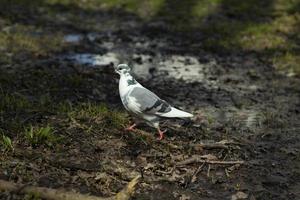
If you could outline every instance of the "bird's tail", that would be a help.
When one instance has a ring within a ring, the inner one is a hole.
[[[177,109],[173,107],[172,106],[171,111],[168,112],[161,115],[159,116],[170,118],[189,118],[193,117],[193,114]]]

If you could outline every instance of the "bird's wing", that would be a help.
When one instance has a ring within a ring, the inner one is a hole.
[[[165,101],[161,99],[156,95],[154,93],[143,87],[135,87],[130,91],[126,97],[127,102],[128,104],[128,108],[132,111],[138,114],[152,114],[160,116],[171,111],[172,107]]]

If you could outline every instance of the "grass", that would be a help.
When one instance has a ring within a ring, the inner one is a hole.
[[[69,111],[68,116],[71,118],[82,120],[90,119],[95,122],[99,124],[103,127],[111,129],[118,129],[123,127],[128,121],[127,115],[123,112],[119,112],[119,111],[108,108],[105,104],[100,104],[88,102],[89,103],[84,103],[77,105],[74,109]]]
[[[0,102],[2,112],[0,112],[0,118],[12,112],[19,113],[23,113],[20,115],[15,115],[13,122],[7,121],[2,121],[3,125],[10,130],[15,132],[23,132],[26,142],[31,146],[36,147],[42,145],[50,147],[54,145],[59,141],[61,137],[55,134],[56,132],[53,126],[58,121],[45,120],[38,122],[34,119],[34,113],[45,113],[42,115],[47,115],[47,112],[51,111],[55,116],[55,118],[69,118],[71,121],[60,121],[60,125],[64,127],[73,126],[75,123],[75,126],[88,133],[92,131],[109,131],[121,129],[128,123],[128,116],[124,113],[110,108],[106,105],[102,103],[90,103],[92,102],[75,104],[68,101],[63,101],[56,105],[54,101],[51,101],[50,97],[45,95],[40,96],[40,101],[36,103],[29,102],[26,98],[18,98],[14,95],[5,95]],[[10,138],[3,135],[2,141],[5,151],[13,149]],[[22,130],[22,125],[25,121],[29,123],[23,131]],[[49,124],[47,126],[43,126],[44,122]],[[31,110],[35,110],[32,115]],[[30,124],[34,122],[35,125]],[[66,131],[64,128],[63,133]]]
[[[284,118],[280,113],[281,112],[269,111],[265,111],[263,112],[262,113],[262,118],[261,122],[264,127],[271,128],[286,128],[288,123],[287,122]]]
[[[58,4],[66,6],[75,6],[83,9],[90,10],[112,9],[124,9],[125,11],[137,14],[144,19],[149,19],[154,16],[160,7],[162,6],[163,2],[162,0],[141,1],[139,0],[100,0],[102,1],[96,0],[91,0],[87,1],[81,0],[77,1],[69,0],[48,0],[44,1],[46,2],[50,5],[56,5]]]
[[[204,0],[202,1],[198,1],[198,3],[193,7],[192,12],[192,17],[193,15],[197,23],[201,23],[202,20],[206,18],[206,17],[212,13],[216,12],[219,8],[218,8],[220,4],[223,1],[219,0]]]
[[[97,81],[89,82],[86,76],[77,77],[76,72],[66,75],[45,67],[41,67],[37,70],[31,67],[19,70],[12,73],[4,70],[0,70],[0,79],[1,83],[0,92],[0,120],[1,128],[8,130],[12,133],[11,137],[19,143],[17,138],[23,138],[31,146],[37,147],[43,145],[50,147],[61,141],[61,137],[81,131],[84,133],[95,133],[100,134],[118,130],[124,127],[129,120],[126,114],[110,107],[102,102],[98,102],[90,101],[87,95],[91,96],[93,88],[97,88]],[[59,137],[56,133],[58,126],[60,131]],[[74,126],[75,129],[69,128]]]
[[[23,96],[15,94],[0,94],[1,99],[0,100],[0,109],[3,110],[18,111],[23,110],[27,108],[31,107],[31,103]]]
[[[287,72],[288,76],[292,76],[299,75],[300,73],[300,69],[299,65],[300,61],[300,55],[294,52],[287,51],[281,54],[277,57],[272,58],[272,61],[275,67],[280,70],[286,72]]]
[[[2,133],[2,138],[1,143],[4,149],[4,151],[13,151],[14,149],[12,141],[10,138],[11,137],[6,136],[3,134]]]
[[[0,32],[0,42],[1,50],[6,52],[6,55],[13,54],[13,55],[22,53],[26,52],[31,54],[35,56],[46,56],[49,52],[53,52],[62,49],[62,37],[60,33],[45,33],[39,28],[34,26],[22,25],[15,25],[12,27],[7,27],[5,31]]]
[[[55,133],[54,128],[48,125],[45,127],[33,127],[32,125],[29,127],[25,128],[25,138],[28,143],[33,147],[44,144],[48,146],[52,146],[58,139],[58,137],[53,133]]]

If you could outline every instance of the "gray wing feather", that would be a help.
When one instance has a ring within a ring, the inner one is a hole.
[[[171,106],[165,101],[161,99],[156,95],[152,92],[145,88],[135,87],[129,94],[129,98],[132,97],[134,97],[139,105],[140,105],[141,112],[151,114],[166,113],[170,111],[171,111]]]

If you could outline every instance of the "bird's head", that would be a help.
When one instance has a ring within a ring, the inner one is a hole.
[[[127,64],[120,64],[116,67],[115,68],[116,73],[121,74],[119,75],[123,74],[128,73],[132,70],[131,69]]]

